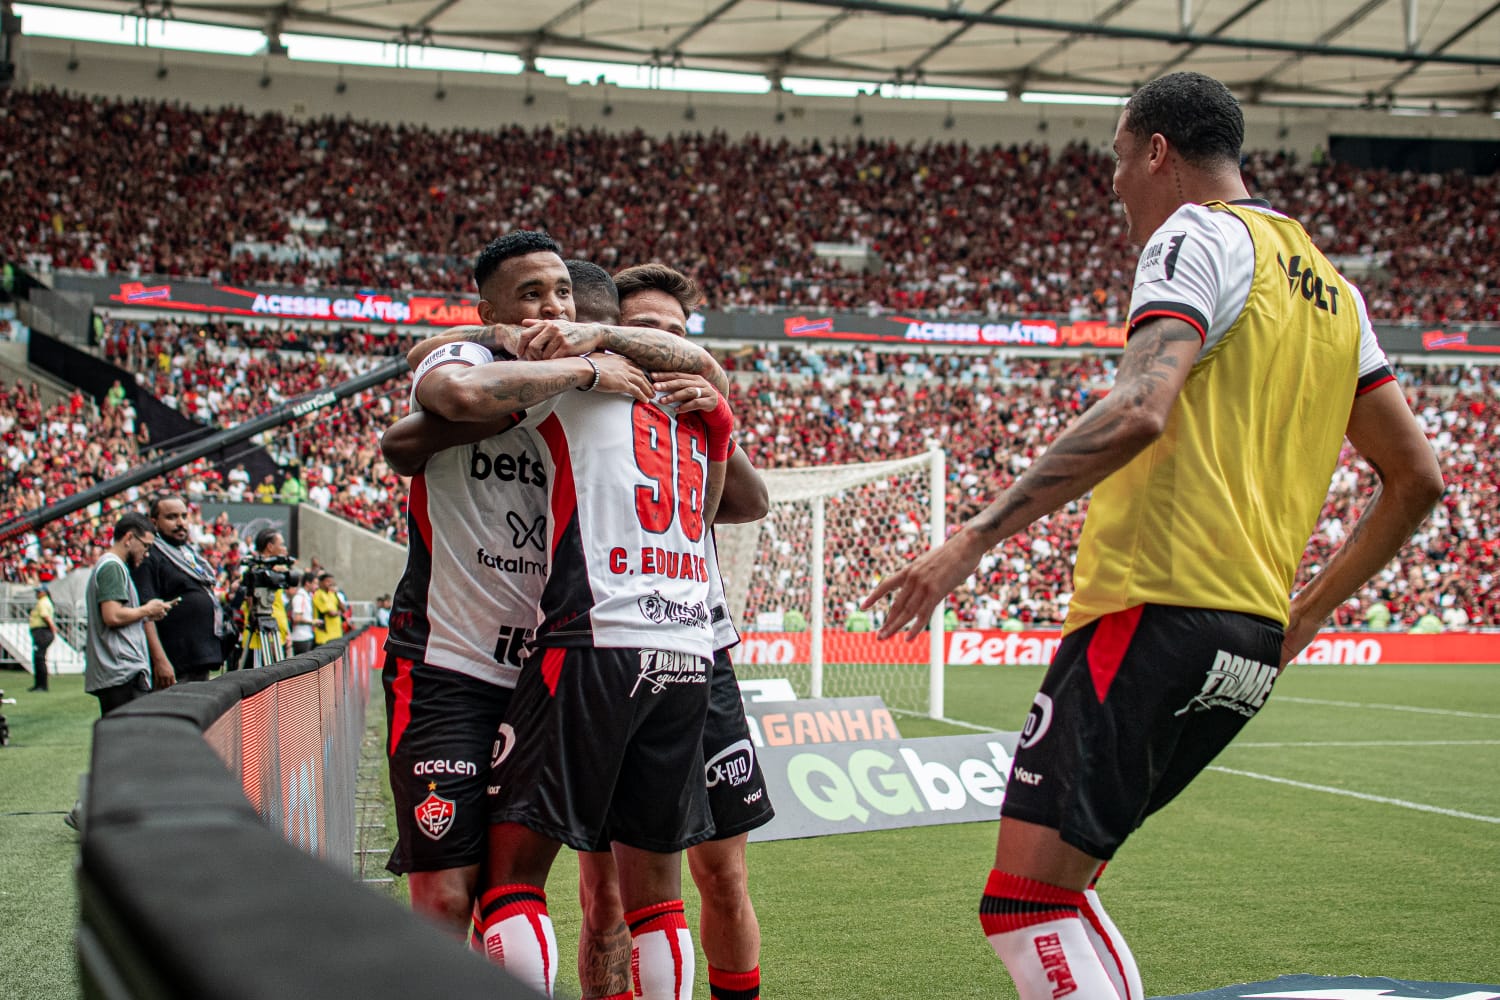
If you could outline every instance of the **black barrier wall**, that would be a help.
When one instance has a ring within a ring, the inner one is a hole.
[[[220,1000],[353,997],[398,1000],[427,996],[520,1000],[537,996],[403,908],[355,883],[344,870],[352,853],[337,830],[354,831],[352,787],[365,706],[346,692],[367,690],[374,637],[355,635],[267,669],[231,673],[208,683],[180,685],[130,704],[96,723],[78,882],[81,909],[77,943],[82,991],[89,998],[214,998]],[[320,788],[303,788],[302,752],[282,739],[282,722],[296,730],[304,699],[313,698],[320,718],[329,695],[336,699],[314,753],[321,755]],[[275,776],[268,781],[263,757],[252,764],[257,739],[265,751],[277,744]],[[274,697],[277,721],[256,735],[257,713]],[[353,734],[354,756],[341,762],[327,747]],[[341,695],[337,674],[356,668],[367,675]],[[252,787],[282,803],[261,802],[260,813],[245,794]],[[309,793],[322,804],[308,813]]]

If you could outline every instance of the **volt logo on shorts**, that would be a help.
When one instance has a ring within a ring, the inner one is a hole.
[[[1028,748],[1037,744],[1045,735],[1050,727],[1053,713],[1053,702],[1049,695],[1039,692],[1034,696],[1034,701],[1022,730],[1017,748]]]
[[[643,683],[647,685],[649,694],[659,694],[670,684],[707,684],[707,665],[705,660],[690,654],[672,651],[644,649],[640,651],[640,673],[629,695],[633,698]]]
[[[1192,711],[1206,711],[1220,706],[1247,717],[1253,717],[1268,697],[1279,671],[1275,665],[1257,662],[1219,649],[1200,692],[1187,705],[1173,714],[1180,716]]]
[[[429,839],[439,840],[451,829],[456,813],[455,801],[439,796],[436,792],[436,783],[429,783],[429,796],[416,806],[414,812],[417,826]]]
[[[413,767],[413,774],[419,776],[445,775],[466,776],[473,776],[477,774],[477,766],[471,761],[441,759],[419,761]]]
[[[706,762],[705,771],[708,787],[712,788],[725,781],[732,786],[740,786],[749,781],[754,764],[754,750],[750,740],[744,739],[731,744],[721,750]]]

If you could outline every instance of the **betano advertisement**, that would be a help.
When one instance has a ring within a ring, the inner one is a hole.
[[[402,292],[379,289],[310,289],[267,285],[243,287],[153,276],[132,279],[60,272],[52,278],[56,290],[88,293],[98,309],[178,310],[208,314],[275,319],[417,327],[445,327],[479,322],[473,296],[436,292]],[[1030,350],[1095,350],[1123,348],[1126,326],[1095,319],[1077,321],[1055,316],[989,316],[936,319],[913,316],[773,311],[706,311],[689,317],[689,334],[727,340],[760,341],[807,340],[897,344],[962,346]],[[1415,325],[1375,324],[1381,344],[1388,353],[1500,353],[1500,327],[1493,325],[1423,327]]]
[[[1294,661],[1315,664],[1444,663],[1500,663],[1500,632],[1454,632],[1426,635],[1371,632],[1323,632]],[[944,634],[945,660],[950,665],[1009,665],[1049,663],[1062,637],[1058,631],[957,630]],[[872,633],[852,633],[824,630],[824,659],[826,663],[926,664],[929,646],[925,640],[909,643],[900,637],[881,641]],[[808,632],[784,633],[747,633],[731,654],[735,664],[807,664],[810,656],[810,636]]]

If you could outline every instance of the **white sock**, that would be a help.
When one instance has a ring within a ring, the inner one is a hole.
[[[993,949],[1005,964],[1023,1000],[1123,1000],[1092,945],[1081,912],[1087,901],[1082,893],[992,870],[981,904],[980,922]]]
[[[1139,970],[1128,944],[1102,906],[1097,892],[1090,887],[1084,894],[1088,904],[1082,915],[1091,942],[1122,1000],[1143,1000],[1144,994]]]
[[[480,905],[483,948],[487,957],[525,984],[552,998],[558,964],[558,951],[552,923],[545,902],[545,893],[536,887],[527,885],[506,885],[487,891],[481,899]]]
[[[672,900],[626,913],[625,919],[632,936],[631,968],[634,997],[644,1000],[690,1000],[693,990],[695,952],[686,921],[681,900]]]

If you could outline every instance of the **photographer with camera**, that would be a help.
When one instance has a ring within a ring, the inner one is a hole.
[[[214,590],[216,572],[189,536],[190,511],[182,496],[161,493],[150,500],[149,516],[155,526],[155,539],[144,559],[130,570],[142,604],[157,598],[174,606],[171,616],[158,623],[146,622],[145,635],[154,672],[177,681],[204,681],[222,662],[221,634],[226,628],[222,609]]]
[[[288,657],[289,625],[285,589],[288,585],[292,563],[284,537],[277,528],[266,528],[257,533],[254,540],[254,553],[244,561],[239,591],[245,626],[242,636],[242,645],[244,652],[243,669],[268,665]]]
[[[342,637],[344,633],[345,603],[337,588],[335,579],[330,572],[322,572],[317,579],[318,589],[314,595],[314,607],[317,617],[315,628],[316,643],[320,644]]]

